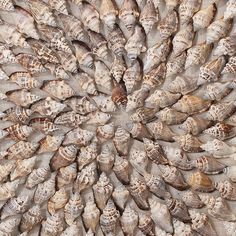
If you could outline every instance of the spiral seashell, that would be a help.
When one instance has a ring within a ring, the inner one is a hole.
[[[140,213],[139,216],[139,222],[138,227],[140,231],[144,234],[148,236],[154,236],[155,234],[155,226],[153,221],[150,216],[146,214]]]
[[[3,0],[0,5],[0,9],[2,10],[9,11],[10,12],[15,10],[12,0]]]
[[[16,141],[27,140],[28,137],[32,134],[33,130],[33,128],[29,126],[25,125],[16,124],[11,126],[7,128],[6,127],[6,132],[8,132],[10,137],[14,140]]]
[[[116,187],[115,187],[113,192],[112,193],[112,197],[115,203],[120,209],[124,210],[125,207],[128,200],[130,196],[130,194],[126,187],[124,185],[120,184]]]
[[[98,93],[96,88],[94,79],[89,76],[89,75],[85,73],[80,73],[82,74],[78,74],[77,78],[78,80],[78,84],[81,88],[82,90],[88,94],[95,95],[99,94]]]
[[[227,37],[220,39],[214,51],[213,55],[219,57],[223,55],[227,55],[231,56],[235,55],[236,44],[234,38],[234,36],[230,36],[228,37]]]
[[[76,73],[77,71],[77,62],[76,58],[73,54],[61,51],[58,51],[57,54],[60,62],[64,70],[72,73]]]
[[[236,9],[235,2],[233,0],[229,0],[226,4],[226,8],[224,14],[224,18],[226,19],[233,18],[236,14]]]
[[[111,170],[114,163],[114,159],[115,159],[114,155],[110,149],[108,145],[106,145],[102,147],[101,153],[97,156],[97,160],[99,167],[99,168],[102,172],[106,172],[106,173],[110,171]]]
[[[0,165],[0,183],[4,182],[7,178],[10,173],[11,173],[12,169],[14,169],[16,165],[15,161],[7,161],[9,162],[5,162]]]
[[[37,151],[39,154],[42,153],[52,152],[58,150],[58,149],[60,146],[64,138],[64,136],[60,135],[48,135],[38,142],[40,143],[40,146],[38,150]]]
[[[141,141],[142,140],[144,139],[142,138],[151,138],[151,136],[150,134],[147,130],[146,126],[143,124],[139,122],[137,123],[130,122],[126,124],[127,129],[130,133],[132,137],[137,139]]]
[[[44,65],[55,78],[60,80],[61,79],[69,79],[69,76],[67,72],[63,69],[62,65],[58,64],[51,63],[47,63]]]
[[[207,85],[206,89],[206,93],[204,94],[204,98],[207,99],[219,101],[229,94],[231,91],[230,87],[229,89],[230,82],[224,83],[225,84],[221,83],[215,82],[217,83],[214,83]]]
[[[127,93],[125,87],[125,85],[120,83],[114,82],[114,86],[113,86],[111,98],[114,104],[118,105],[120,107],[125,106],[127,103]]]
[[[106,113],[113,112],[117,110],[117,108],[115,104],[112,100],[112,96],[108,96],[103,94],[99,94],[99,95],[93,97],[93,99],[95,102],[97,106],[101,111]]]
[[[99,139],[99,141],[104,142],[110,139],[112,139],[115,133],[115,131],[114,122],[110,122],[110,123],[100,126],[98,126],[96,132],[97,136]]]
[[[228,178],[233,182],[236,182],[236,174],[235,169],[236,169],[235,165],[231,165],[233,166],[228,166],[223,169],[223,171]]]
[[[156,225],[157,223],[157,225],[168,233],[173,233],[173,228],[171,220],[171,216],[169,211],[166,205],[159,202],[153,199],[149,199],[149,201],[151,212],[151,217],[153,220]]]
[[[201,208],[205,205],[204,204],[201,200],[199,196],[194,192],[190,190],[185,191],[187,192],[183,192],[183,196],[182,194],[181,198],[187,207],[192,208]]]
[[[40,117],[36,117],[32,119],[31,118],[30,123],[31,127],[39,131],[40,132],[47,134],[50,134],[59,129],[59,127],[52,122],[51,119],[47,118]]]
[[[14,233],[15,233],[16,230],[20,222],[20,218],[17,216],[13,216],[15,217],[10,217],[5,220],[0,222],[0,233],[3,235],[10,235]]]
[[[234,56],[232,56],[226,64],[222,72],[220,73],[225,74],[236,74],[236,57]]]
[[[13,180],[15,181],[8,182],[1,184],[0,185],[0,201],[5,201],[15,196],[16,194],[16,192],[20,183],[19,180]]]
[[[2,43],[0,43],[0,64],[7,64],[7,63],[11,64],[11,63],[13,64],[17,62],[17,60],[15,56],[11,50],[10,51],[10,47]]]
[[[57,174],[53,173],[48,180],[47,180],[43,182],[38,184],[37,187],[37,188],[34,194],[34,202],[37,204],[41,204],[46,201],[51,197],[54,195],[55,191],[55,179],[56,175]]]
[[[214,187],[215,187],[217,191],[219,191],[220,194],[222,198],[229,200],[236,200],[236,188],[234,184],[227,180],[223,181],[219,181],[214,183]]]
[[[140,150],[135,148],[132,148],[130,152],[130,156],[129,160],[131,164],[136,171],[142,175],[146,172],[148,164],[148,158],[146,154],[146,152]]]
[[[110,70],[111,75],[113,76],[117,83],[119,83],[121,80],[125,71],[126,71],[126,65],[123,57],[121,56],[115,56],[115,57]]]
[[[126,131],[120,126],[119,125],[115,133],[113,140],[113,142],[117,151],[119,154],[124,156],[128,154],[129,148],[130,138],[130,134]]]
[[[51,8],[51,9],[55,10],[60,13],[62,13],[68,15],[68,12],[66,4],[66,0],[49,0],[48,3]]]
[[[122,183],[127,184],[129,183],[129,163],[124,157],[117,155],[115,158],[114,167],[113,165],[113,170],[116,176]]]
[[[189,186],[185,180],[183,176],[181,171],[175,167],[173,166],[164,165],[160,165],[159,167],[163,178],[165,182],[172,186],[173,187],[181,191],[186,189],[190,187]]]

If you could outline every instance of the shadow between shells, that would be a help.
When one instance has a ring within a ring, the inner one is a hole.
[[[207,1],[203,0],[123,0],[119,1],[103,0],[82,1],[78,0],[1,0],[0,5],[0,194],[0,235],[40,235],[44,236],[61,235],[161,235],[190,236],[236,235],[236,216],[235,212],[236,190],[236,92],[236,40],[234,22],[236,14],[236,2],[232,0]]]

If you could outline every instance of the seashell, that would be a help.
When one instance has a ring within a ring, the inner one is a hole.
[[[117,155],[115,158],[114,167],[113,165],[113,170],[116,176],[119,180],[120,181],[124,184],[129,184],[129,162],[124,157]],[[119,206],[121,205],[119,204],[118,204]]]
[[[16,56],[17,61],[21,64],[21,66],[31,73],[35,74],[37,73],[46,72],[46,70],[43,66],[40,61],[37,57],[37,56],[31,54],[21,53]]]
[[[59,57],[60,62],[64,70],[72,73],[76,73],[77,71],[77,62],[76,58],[73,54],[64,52],[62,51],[58,51],[57,54]]]
[[[130,117],[130,119],[134,122],[141,122],[145,124],[146,123],[151,120],[155,117],[156,110],[158,109],[155,108],[141,107],[137,109]]]
[[[8,99],[14,103],[18,106],[21,106],[26,107],[40,100],[42,98],[38,96],[30,92],[29,92],[25,89],[19,89],[21,90],[9,91],[7,94]]]
[[[212,22],[217,10],[216,3],[213,2],[213,3],[209,5],[205,8],[202,9],[196,13],[193,17],[193,22],[194,30],[197,31],[208,27],[211,23]]]
[[[62,13],[68,15],[67,7],[66,5],[66,1],[64,0],[58,0],[60,1],[54,0],[49,0],[48,3],[51,8],[52,9],[58,11],[60,13]]]
[[[214,184],[210,178],[205,174],[199,171],[197,171],[192,174],[189,179],[188,182],[192,189],[201,192],[211,192],[215,190]]]
[[[16,83],[16,84],[22,88],[29,89],[38,88],[42,86],[43,82],[41,81],[36,80],[35,78],[30,75],[30,73],[26,72],[15,72],[9,76],[9,81]]]
[[[53,49],[61,51],[68,53],[71,53],[70,45],[64,35],[63,31],[55,27],[54,27],[47,25],[42,24],[38,24],[37,27],[40,32],[42,35],[44,40],[46,40]]]
[[[193,235],[195,234],[192,229],[190,225],[182,222],[176,219],[173,219],[173,224],[175,232],[175,235]]]
[[[226,4],[226,8],[224,12],[224,18],[226,19],[233,18],[236,14],[235,6],[235,2],[233,0],[229,0]]]
[[[1,184],[0,185],[0,201],[5,201],[9,199],[10,199],[16,195],[16,192],[20,183],[19,180],[13,180],[15,181],[8,182]]]
[[[4,130],[0,130],[0,140],[3,139],[9,135],[9,133],[8,132]]]
[[[223,198],[219,197],[210,196],[201,194],[200,197],[206,206],[208,210],[209,215],[219,220],[226,221],[235,221],[236,219],[236,217],[231,210],[226,202]]]
[[[202,0],[184,0],[180,3],[179,10],[179,15],[181,24],[185,25],[190,23],[194,14],[200,10]]]
[[[92,53],[89,48],[85,45],[81,43],[77,42],[73,42],[73,44],[75,48],[75,55],[78,62],[80,66],[83,66],[92,69],[93,67],[93,57]]]
[[[57,177],[57,187],[58,189],[69,185],[73,183],[76,178],[77,174],[77,167],[76,163],[74,163],[68,166],[64,167],[63,167],[58,170]]]
[[[187,206],[191,208],[201,208],[205,205],[204,204],[201,200],[199,196],[194,192],[190,190],[188,190],[182,193],[184,194],[181,197],[181,198],[185,204]]]
[[[232,166],[228,166],[223,169],[223,171],[228,178],[233,182],[236,182],[236,175],[235,177],[236,172],[235,171],[236,167],[234,165]]]
[[[68,193],[66,192],[65,188],[62,188],[55,192],[55,193],[49,200],[47,204],[47,208],[50,214],[55,214],[57,210],[61,209],[65,206],[69,199]]]
[[[235,56],[231,56],[233,57],[230,57],[228,63],[227,62],[224,68],[221,73],[224,74],[236,74],[236,58]]]
[[[112,193],[112,197],[115,203],[120,209],[124,210],[126,204],[130,196],[129,192],[124,185],[120,184],[115,188],[114,187],[114,191]]]
[[[82,216],[84,224],[87,229],[91,229],[94,234],[96,231],[96,226],[98,225],[100,216],[100,212],[95,203],[93,199],[89,198],[87,202],[86,200],[86,204]]]
[[[0,169],[0,182],[5,182],[3,181],[7,180],[7,178],[8,176],[15,167],[16,163],[15,165],[15,161],[7,161],[9,162],[5,162],[1,164]]]
[[[151,136],[147,129],[145,125],[139,122],[140,123],[136,123],[130,122],[126,124],[128,132],[130,133],[132,137],[139,140],[143,140],[143,138],[151,138]]]
[[[118,58],[125,54],[125,48],[124,48],[126,43],[126,39],[123,33],[118,24],[115,24],[112,30],[110,30],[107,36],[108,47],[115,55],[115,60],[118,60],[120,59]],[[117,55],[118,57],[117,59],[116,59]]]
[[[116,208],[112,200],[110,199],[109,199],[106,206],[103,210],[103,212],[100,217],[100,226],[104,234],[107,235],[111,234],[111,235],[115,234],[116,228],[120,214],[118,210]]]
[[[130,205],[127,205],[125,208],[123,213],[120,219],[122,229],[125,234],[130,235],[135,235],[134,233],[136,228],[138,225],[138,216],[137,212],[130,207]]]
[[[55,189],[55,177],[56,177],[55,173],[53,173],[48,180],[47,180],[43,182],[38,184],[37,187],[37,188],[34,194],[34,202],[37,204],[41,204],[46,201],[53,196],[56,190]]]
[[[44,65],[50,72],[55,78],[60,80],[61,79],[69,79],[69,75],[67,73],[63,68],[62,66],[58,64],[48,63]]]
[[[89,76],[88,74],[84,73],[81,74],[77,77],[78,81],[78,85],[81,87],[82,91],[88,94],[93,95],[97,95],[98,93],[96,88],[94,79]]]
[[[173,47],[173,51],[176,56],[178,56],[184,52],[184,51],[192,46],[192,43],[195,35],[192,24],[189,24],[181,30],[177,32],[172,41]]]
[[[2,2],[1,0],[0,9],[6,11],[10,11],[10,12],[15,10],[14,5],[12,1],[13,0],[3,0]]]
[[[52,12],[47,4],[38,0],[33,0],[28,2],[28,5],[30,9],[30,11],[35,20],[38,24],[43,24],[51,26],[57,26],[57,24]]]
[[[162,165],[161,164],[160,169],[161,173],[164,180],[167,183],[173,187],[181,191],[185,190],[185,189],[189,188],[189,186],[186,182],[183,176],[181,171],[175,167],[174,166]]]
[[[109,172],[111,170],[114,163],[114,159],[115,159],[114,155],[110,149],[108,145],[104,145],[106,146],[103,146],[101,152],[97,157],[97,161],[99,165],[99,169],[103,172]]]
[[[206,41],[208,44],[213,43],[226,36],[229,32],[231,28],[232,24],[232,20],[230,19],[224,19],[222,16],[222,18],[215,21],[208,26],[206,36]]]
[[[24,213],[27,209],[30,201],[28,196],[17,196],[19,197],[12,198],[4,205],[1,211],[1,220],[2,220],[10,216],[14,216],[15,215]]]
[[[155,122],[151,122],[147,124],[146,123],[147,128],[150,133],[154,138],[154,139],[166,141],[171,142],[173,142],[173,136],[175,136],[175,135],[172,131],[167,125],[160,121],[153,121]]]
[[[145,101],[146,104],[150,106],[164,108],[172,105],[178,101],[178,100],[181,96],[181,94],[177,93],[172,93],[164,90],[160,90],[156,89]]]
[[[227,55],[231,56],[235,55],[236,44],[235,41],[234,36],[231,36],[227,37],[220,39],[214,51],[213,55],[217,57],[224,56],[222,55]]]
[[[17,142],[7,149],[7,159],[24,159],[29,158],[35,153],[39,146],[39,144],[37,143],[31,142],[27,142],[22,140],[18,142]]]
[[[14,46],[18,46],[24,48],[29,48],[29,44],[28,44],[23,36],[17,29],[15,26],[11,25],[4,23],[6,24],[0,24],[0,36],[1,38],[9,47]]]
[[[38,101],[31,106],[32,111],[39,113],[42,116],[46,116],[52,118],[56,117],[59,113],[63,111],[66,106],[66,105],[59,102],[58,102],[50,97],[46,97],[46,98],[39,101]]]
[[[113,142],[118,153],[124,156],[128,154],[130,141],[130,134],[126,131],[120,126],[118,126],[115,132],[114,139],[113,137]]]
[[[58,150],[52,157],[50,160],[50,168],[54,171],[55,171],[61,168],[69,165],[73,163],[76,157],[77,151],[77,149],[75,145],[69,145],[67,146],[61,146]]]
[[[116,18],[118,14],[118,10],[117,10],[115,5],[112,0],[102,0],[100,6],[100,17],[104,24],[105,25],[110,29],[114,29],[116,22]]]
[[[49,215],[42,223],[41,234],[47,236],[55,236],[60,234],[63,230],[63,220],[60,213],[56,213],[52,215]]]
[[[11,181],[12,181],[18,178],[27,176],[28,175],[33,171],[34,165],[35,167],[37,157],[35,156],[32,157],[28,159],[18,160],[16,162],[16,166],[12,172],[10,176]]]
[[[184,71],[184,67],[186,60],[187,55],[185,51],[177,56],[173,56],[171,55],[166,65],[167,70],[166,71],[166,76],[169,77],[175,75]]]
[[[156,117],[158,117],[158,120],[167,124],[168,125],[176,125],[181,123],[185,120],[187,119],[188,115],[184,113],[176,111],[175,109],[169,108],[167,107],[165,108],[157,113],[156,112]]]
[[[40,143],[40,146],[37,152],[40,154],[42,153],[53,152],[57,150],[60,146],[64,138],[64,136],[60,135],[48,135],[38,142]]]
[[[212,102],[208,100],[204,100],[199,97],[192,95],[184,95],[178,102],[173,105],[173,109],[174,108],[178,111],[189,114],[193,114],[205,111],[206,110],[210,107],[211,103]]]
[[[99,95],[93,97],[93,101],[94,100],[96,104],[100,111],[101,110],[103,112],[113,112],[117,110],[115,109],[117,109],[115,104],[112,100],[112,98],[113,97],[109,96],[103,94],[99,94]]]
[[[17,60],[15,56],[8,46],[2,43],[0,43],[0,64],[9,64],[7,63],[11,64],[11,63],[13,64],[17,62]]]
[[[65,218],[66,223],[71,226],[72,225],[74,225],[75,220],[80,216],[84,207],[83,202],[79,193],[73,193],[70,198],[68,202],[66,204],[64,208],[64,212]]]
[[[9,126],[6,130],[9,134],[9,135],[12,139],[16,141],[27,140],[28,137],[32,134],[33,130],[33,128],[29,126],[25,125],[15,124],[16,125]]]
[[[47,134],[52,133],[57,130],[60,129],[50,120],[52,119],[40,117],[37,117],[32,119],[31,118],[30,123],[31,127],[39,131]]]
[[[80,8],[81,19],[85,27],[95,32],[99,33],[100,31],[100,25],[99,14],[93,6],[87,3],[84,2],[79,6]]]
[[[214,183],[214,188],[215,186],[216,190],[218,190],[222,198],[229,200],[236,200],[236,190],[235,186],[229,181],[227,180],[224,181],[219,181]]]
[[[236,223],[234,222],[223,221],[223,224],[225,232],[227,236],[233,236],[235,233],[235,229],[236,231],[235,226],[236,228]]]
[[[78,174],[76,180],[75,179],[74,189],[76,192],[80,192],[91,187],[94,183],[96,178],[96,164],[94,163],[90,163],[90,164],[84,167]]]
[[[198,233],[202,235],[208,235],[217,236],[217,234],[210,221],[208,217],[205,213],[200,213],[192,210],[189,212],[192,219],[192,229],[196,231]]]
[[[179,22],[177,12],[174,10],[171,11],[170,10],[160,22],[158,26],[158,30],[160,31],[160,36],[162,40],[166,40],[167,39],[176,33],[178,29],[178,24]]]
[[[113,186],[110,181],[110,180],[104,172],[102,172],[99,178],[99,179],[96,184],[92,186],[93,190],[95,199],[97,205],[101,210],[104,209],[108,200],[111,196],[113,190]]]
[[[21,219],[20,226],[20,231],[23,232],[28,232],[32,230],[32,228],[43,220],[42,212],[40,206],[38,205],[33,205],[28,211],[23,214]]]
[[[154,223],[152,219],[149,215],[143,213],[139,213],[139,222],[138,227],[141,232],[145,235],[150,236],[154,236],[155,234],[155,227]]]
[[[3,235],[10,235],[14,234],[20,222],[20,218],[17,216],[13,216],[15,217],[10,217],[3,221],[1,221],[0,226],[0,233]]]
[[[101,61],[97,61],[93,64],[95,64],[95,70],[94,75],[96,84],[99,86],[100,86],[108,91],[109,91],[113,88],[112,87],[110,72],[106,65]]]
[[[140,150],[135,148],[132,148],[130,152],[130,156],[129,160],[131,164],[136,171],[142,175],[147,171],[148,159],[146,152]]]
[[[148,1],[142,9],[142,12],[141,10],[139,21],[143,27],[146,34],[147,35],[149,34],[154,27],[154,26],[159,20],[159,14],[158,9],[155,9],[154,3],[152,1]]]
[[[212,83],[208,85],[207,85],[206,89],[206,93],[204,94],[204,98],[207,99],[219,101],[226,96],[231,92],[231,89],[229,87],[230,82],[224,83],[224,84],[216,82],[217,83]]]
[[[188,210],[187,206],[184,203],[184,202],[178,199],[170,198],[166,199],[165,198],[165,202],[169,210],[171,215],[176,218],[185,223],[190,222],[191,220]]]
[[[110,72],[112,76],[113,76],[117,83],[121,82],[120,81],[123,77],[124,72],[126,71],[126,67],[124,58],[120,56],[115,56],[115,57],[111,66]]]
[[[130,194],[138,207],[143,210],[147,210],[150,208],[148,203],[147,201],[149,193],[146,185],[145,182],[144,182],[137,178],[133,176],[131,176],[130,183],[128,189],[130,193]]]
[[[32,171],[27,178],[26,185],[27,188],[31,189],[40,183],[44,182],[50,175],[50,169],[47,167],[41,167],[33,170]]]
[[[146,38],[144,29],[140,26],[136,25],[134,29],[134,32],[128,40],[125,46],[126,52],[127,50],[127,57],[132,61],[136,60],[139,55],[147,50],[146,46],[145,45]]]
[[[137,84],[141,79],[141,66],[138,60],[137,60],[126,70],[123,77],[123,81],[125,82],[125,86],[126,88],[127,94],[130,94],[136,86]]]
[[[115,133],[115,131],[114,122],[110,122],[110,123],[100,126],[98,126],[96,131],[97,137],[101,142],[104,142],[108,140],[112,139]]]
[[[160,64],[161,62],[165,62],[167,59],[168,54],[170,53],[171,47],[171,41],[172,40],[168,39],[160,43],[158,43],[148,48],[147,53],[146,60],[144,60],[144,65],[143,69],[145,73],[146,72],[150,71]]]
[[[172,10],[178,6],[181,2],[181,0],[165,0],[166,6],[168,10]]]
[[[89,114],[88,115],[89,120],[85,123],[87,124],[91,124],[104,125],[110,120],[112,116],[110,114],[103,112],[97,110],[97,111],[92,112]]]
[[[84,146],[88,145],[91,140],[94,136],[94,133],[90,131],[82,129],[78,127],[72,130],[67,133],[65,138],[63,142],[63,145],[76,144],[74,145]]]
[[[207,118],[208,120],[217,121],[223,121],[231,115],[236,109],[234,104],[233,101],[228,101],[230,102],[221,102],[214,104],[213,103],[207,113]]]
[[[136,2],[137,1],[131,0],[124,0],[122,3],[122,4],[119,11],[119,17],[121,21],[125,26],[130,33],[132,33],[135,27],[137,20],[137,19],[139,16],[138,6]]]
[[[218,80],[219,75],[223,68],[225,64],[225,60],[223,56],[221,56],[217,58],[209,61],[200,67],[200,71],[198,81],[198,85],[201,85],[207,82],[214,82]]]
[[[189,152],[199,152],[203,151],[201,147],[202,143],[203,144],[198,138],[193,136],[190,134],[185,134],[187,135],[182,135],[173,137],[173,138],[184,151]]]
[[[171,220],[171,216],[169,211],[166,205],[161,203],[156,200],[152,199],[149,199],[149,201],[151,212],[151,217],[155,224],[157,224],[157,225],[168,233],[173,233],[173,228]]]
[[[81,234],[81,230],[79,226],[75,225],[70,225],[72,226],[68,226],[62,233],[61,236],[67,236],[69,235],[74,236],[79,235]]]
[[[71,108],[71,109],[77,113],[82,114],[80,115],[85,115],[93,111],[97,110],[97,107],[92,103],[91,102],[87,97],[77,98],[79,97],[73,97],[68,99],[63,102]]]
[[[76,127],[77,127],[81,124],[85,123],[89,118],[76,113],[77,112],[71,111],[63,113],[55,118],[54,123],[54,124],[61,125]]]

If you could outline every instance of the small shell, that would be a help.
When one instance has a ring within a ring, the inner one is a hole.
[[[149,215],[141,213],[139,213],[139,222],[138,227],[141,232],[145,235],[150,236],[154,236],[155,234],[155,225],[152,219]]]
[[[115,159],[114,166],[113,165],[113,170],[116,176],[119,180],[121,182],[125,184],[128,184],[129,182],[129,162],[123,157],[117,155]]]
[[[230,56],[228,63],[227,62],[222,72],[220,73],[225,74],[236,74],[236,56],[232,56],[231,58]]]
[[[208,26],[206,36],[206,41],[208,44],[213,43],[224,37],[228,34],[230,30],[232,25],[232,20],[230,19],[226,19],[222,18],[215,21]]]
[[[187,189],[189,186],[186,182],[183,176],[181,171],[175,167],[174,166],[170,166],[166,165],[166,166],[163,165],[159,166],[159,167],[161,171],[164,181],[173,187],[181,191]]]
[[[73,163],[76,157],[77,151],[77,149],[75,145],[69,145],[67,146],[61,146],[57,151],[52,157],[50,160],[50,166],[53,172],[54,171],[55,171],[62,167],[68,166],[69,165]]]
[[[106,113],[113,112],[117,110],[117,108],[115,104],[112,100],[112,96],[108,96],[104,94],[100,94],[96,96],[95,96],[92,98],[95,102],[97,106],[101,111]]]
[[[211,60],[206,63],[200,67],[200,71],[198,81],[198,85],[201,85],[207,82],[214,82],[218,80],[219,79],[219,75],[221,72],[225,64],[225,58],[222,56],[219,57]]]
[[[136,2],[137,1],[131,0],[124,0],[122,3],[122,4],[119,11],[119,17],[121,21],[126,27],[129,32],[132,33],[134,29],[137,19],[139,16],[138,6]]]
[[[184,194],[181,197],[186,206],[190,207],[191,208],[201,208],[205,205],[204,204],[201,200],[199,196],[194,192],[190,190],[187,191],[182,193]]]
[[[193,22],[194,30],[197,31],[201,29],[207,28],[209,26],[213,19],[216,13],[217,9],[216,5],[214,2],[207,7],[202,9],[196,13],[193,17]]]
[[[224,13],[224,17],[225,19],[234,18],[232,17],[236,16],[236,9],[235,2],[233,0],[229,0],[226,4],[226,8]]]
[[[126,131],[120,126],[119,125],[115,133],[113,140],[113,142],[118,153],[125,156],[126,155],[128,154],[129,148],[130,138],[130,134]]]
[[[53,173],[48,180],[47,180],[43,182],[38,184],[37,188],[34,194],[34,202],[37,204],[41,204],[46,201],[51,197],[54,195],[55,191],[55,179],[56,175]]]
[[[151,136],[147,129],[145,125],[139,122],[137,123],[138,122],[132,123],[134,122],[130,122],[126,124],[127,129],[130,133],[132,137],[141,141],[142,140],[144,139],[142,138],[151,138]]]
[[[44,66],[46,67],[44,68],[47,68],[54,77],[59,80],[61,79],[65,79],[65,80],[69,79],[69,75],[67,73],[63,68],[62,65],[50,63],[46,63]]]
[[[65,138],[63,142],[63,145],[73,144],[81,146],[86,146],[91,141],[94,136],[94,133],[90,131],[82,129],[78,127],[72,130],[67,133]]]
[[[166,40],[167,39],[173,35],[175,34],[175,33],[178,29],[178,16],[176,11],[174,10],[170,11],[169,11],[164,18],[162,18],[158,26],[158,30],[160,31],[160,36],[162,40]]]
[[[120,184],[114,189],[114,190],[112,194],[112,197],[115,203],[120,209],[124,210],[126,204],[130,196],[129,192],[124,185]]]
[[[43,220],[42,212],[41,211],[41,207],[38,205],[34,205],[36,206],[31,207],[28,211],[23,214],[22,217],[20,224],[20,228],[21,232],[29,232],[32,228]]]
[[[219,181],[214,184],[215,187],[219,192],[222,198],[229,200],[231,200],[235,201],[236,199],[236,189],[235,185],[230,182],[231,181],[226,180],[224,181]]]
[[[211,192],[215,190],[215,188],[213,182],[207,175],[202,173],[203,172],[197,171],[192,174],[189,179],[188,182],[192,189],[197,191],[204,192]]]
[[[138,215],[136,211],[132,209],[128,204],[125,208],[123,213],[120,219],[122,229],[125,234],[130,235],[134,235],[135,230],[138,225]]]
[[[99,169],[103,172],[109,172],[111,170],[114,163],[115,156],[114,155],[110,149],[108,145],[105,145],[104,147],[103,145],[100,155],[97,156],[97,160],[99,167]]]
[[[64,14],[68,14],[66,3],[66,1],[64,0],[58,0],[60,1],[56,0],[49,0],[48,3],[49,5],[52,9]]]
[[[111,75],[113,76],[117,83],[119,83],[121,80],[125,71],[126,71],[126,66],[124,58],[121,56],[115,56],[115,58],[112,64],[110,71]]]
[[[5,179],[6,181],[8,176],[15,167],[15,161],[7,161],[9,162],[5,162],[0,165],[0,183],[5,181]]]
[[[236,45],[235,40],[235,36],[228,36],[230,37],[226,37],[221,39],[220,40],[217,45],[214,51],[213,55],[217,57],[224,55],[228,55],[231,56],[235,55]]]
[[[47,204],[47,208],[50,214],[55,214],[58,210],[63,208],[65,206],[69,199],[68,193],[66,192],[65,188],[62,188],[55,192],[55,193],[49,200]]]
[[[40,183],[44,182],[50,175],[50,171],[49,167],[39,167],[41,168],[34,169],[30,174],[27,179],[26,183],[26,187],[30,189],[34,187]]]
[[[53,152],[57,150],[60,146],[64,138],[64,136],[60,135],[48,135],[41,140],[40,141],[40,146],[38,150],[39,155],[41,153]]]
[[[172,41],[173,45],[173,51],[176,56],[178,56],[182,53],[187,49],[191,47],[195,34],[193,30],[192,24],[189,24],[181,30],[177,32]]]
[[[65,220],[68,225],[73,225],[75,221],[81,214],[84,207],[83,202],[79,193],[73,193],[70,198],[68,202],[66,204],[64,208],[64,210]]]
[[[130,152],[129,159],[130,162],[133,167],[136,171],[142,175],[147,171],[148,162],[148,158],[146,154],[146,152],[140,150],[135,148],[132,148]]]
[[[187,152],[199,152],[203,151],[201,147],[202,143],[203,144],[198,138],[193,136],[189,134],[185,134],[187,135],[182,135],[173,137],[174,139],[183,150]]]
[[[9,135],[12,139],[16,141],[27,140],[27,139],[33,132],[33,128],[29,126],[25,125],[22,125],[16,124],[11,126],[7,128],[6,127],[6,131],[10,134]]]
[[[42,72],[46,72],[46,70],[37,57],[37,56],[31,54],[21,53],[16,56],[17,61],[22,65],[23,69],[24,68],[28,71],[33,74],[41,73]]]
[[[40,117],[36,117],[32,119],[31,118],[30,123],[31,127],[39,131],[40,132],[47,134],[53,133],[53,132],[58,130],[59,128],[53,123],[51,119],[44,117],[46,118]]]
[[[136,25],[134,31],[134,32],[130,38],[128,40],[125,46],[125,48],[127,52],[127,57],[132,61],[136,60],[139,55],[147,50],[146,45],[145,47],[146,41],[146,36],[144,30],[141,26]]]
[[[111,115],[107,113],[103,112],[96,110],[98,111],[91,112],[87,117],[89,118],[87,122],[85,123],[88,124],[103,125],[104,125],[111,119]]]
[[[84,93],[86,93],[92,95],[97,95],[98,93],[96,88],[94,79],[87,74],[85,73],[80,73],[82,74],[78,74],[77,78],[78,84]]]
[[[148,131],[153,135],[154,139],[161,140],[169,142],[173,142],[174,141],[173,136],[175,136],[175,135],[172,131],[167,125],[160,121],[156,121],[146,124]]]
[[[159,202],[153,199],[149,199],[149,201],[151,212],[151,218],[153,219],[154,223],[158,225],[160,227],[167,232],[171,234],[173,233],[173,228],[171,220],[171,216],[169,211],[166,205]]]
[[[17,61],[16,57],[15,56],[8,46],[2,43],[0,43],[0,64],[7,64],[16,63]]]
[[[100,126],[98,126],[96,132],[97,136],[101,142],[104,142],[108,140],[112,139],[115,133],[115,130],[114,123],[113,122]]]
[[[206,89],[206,93],[202,96],[206,99],[214,100],[219,101],[229,94],[231,91],[230,87],[229,89],[230,82],[224,83],[225,84],[221,83],[215,82],[217,83],[212,83],[208,85],[207,85]]]
[[[0,184],[0,201],[5,201],[15,196],[16,194],[16,192],[20,183],[19,180],[15,180],[11,182],[5,182],[7,183]]]
[[[130,119],[134,122],[142,122],[144,124],[151,120],[155,117],[155,114],[157,110],[156,108],[142,107],[141,107],[137,109],[136,110],[130,117]]]
[[[233,182],[236,182],[236,168],[234,164],[233,166],[231,166],[225,167],[223,171],[228,178]]]
[[[9,12],[14,11],[14,6],[12,0],[3,0],[5,1],[1,1],[0,8],[2,10],[7,11],[11,11]]]

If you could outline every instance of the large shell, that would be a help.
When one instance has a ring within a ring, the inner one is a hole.
[[[116,131],[113,140],[113,142],[116,148],[117,152],[124,156],[128,154],[129,149],[130,135],[127,131],[126,131],[120,126],[119,126]]]
[[[229,0],[226,4],[226,8],[224,13],[224,17],[225,19],[234,18],[232,17],[236,16],[236,9],[235,2],[233,0]]]
[[[8,64],[15,63],[17,62],[17,60],[15,56],[8,46],[2,43],[0,43],[0,64],[3,64],[10,63]]]
[[[127,184],[129,183],[129,163],[124,157],[120,156],[117,155],[115,159],[114,166],[113,165],[113,170],[116,175],[116,176],[122,183]]]
[[[204,94],[204,98],[207,99],[219,101],[229,94],[231,91],[230,87],[229,89],[230,82],[225,83],[221,83],[215,82],[217,83],[212,83],[208,85],[207,85],[206,89],[206,93]]]
[[[219,181],[214,184],[215,187],[219,192],[222,198],[229,200],[234,200],[235,202],[236,198],[236,186],[234,184],[227,180],[223,181]]]
[[[223,171],[228,178],[233,182],[236,182],[236,169],[235,165],[230,166],[226,167]]]
[[[155,225],[152,219],[149,215],[141,213],[139,215],[139,222],[138,227],[143,234],[149,236],[154,236],[155,234]]]
[[[112,197],[115,203],[120,209],[124,210],[126,204],[130,196],[130,194],[126,187],[124,185],[120,184],[114,189],[114,190],[112,194]]]
[[[7,161],[9,162],[2,163],[0,166],[0,183],[6,180],[8,176],[15,167],[15,161]]]
[[[146,172],[148,164],[148,158],[145,151],[140,150],[135,148],[132,148],[130,152],[129,160],[134,169],[139,173],[143,175]]]
[[[43,153],[52,152],[58,150],[58,149],[60,146],[64,138],[64,136],[62,135],[48,135],[41,140],[40,141],[40,146],[38,150],[39,155],[41,153]]]
[[[236,74],[236,56],[232,56],[232,58],[231,56],[228,62],[225,66],[222,72],[222,74]]]
[[[186,206],[187,206],[191,208],[201,208],[205,205],[204,204],[201,200],[197,193],[194,192],[190,190],[189,190],[185,192],[184,192],[182,196],[182,199]]]
[[[115,130],[114,123],[112,122],[101,126],[98,126],[96,131],[97,135],[97,136],[101,142],[107,141],[108,140],[112,138],[113,138],[114,134],[115,134]]]
[[[15,124],[16,125],[9,126],[6,130],[9,134],[9,135],[12,139],[16,141],[27,140],[27,139],[33,132],[33,128],[29,126],[25,125]]]
[[[1,10],[10,11],[8,12],[14,11],[14,6],[12,0],[3,0],[4,1],[1,1],[0,8]]]
[[[218,57],[223,55],[227,55],[231,56],[235,55],[236,45],[235,40],[235,36],[231,36],[223,38],[218,42],[218,43],[215,49],[213,54],[215,55],[213,56],[218,56]]]
[[[0,201],[4,201],[9,199],[15,196],[16,194],[16,192],[20,183],[19,180],[13,180],[15,181],[8,182],[1,184],[0,185]]]
[[[109,172],[111,170],[114,163],[114,159],[115,159],[114,155],[110,149],[108,145],[106,145],[102,147],[101,152],[97,157],[97,161],[99,165],[99,169],[104,172]]]

